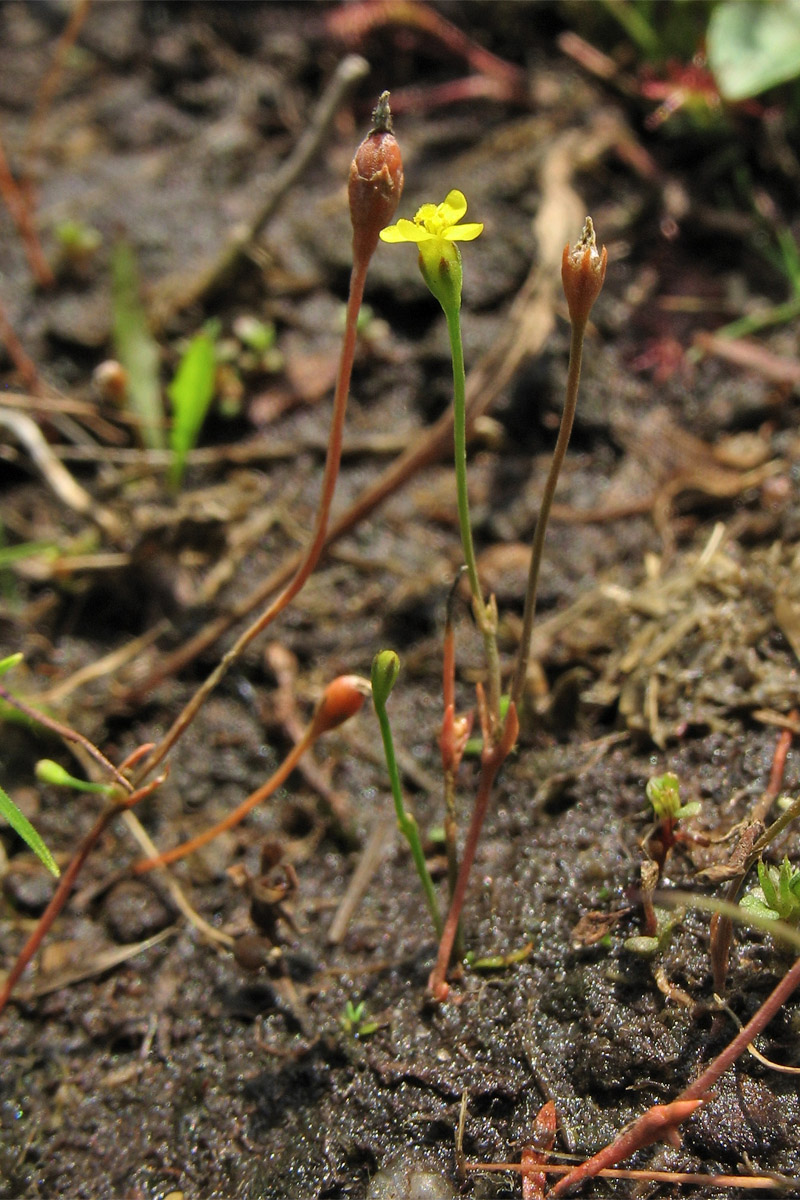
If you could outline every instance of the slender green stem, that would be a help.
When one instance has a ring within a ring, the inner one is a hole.
[[[451,348],[454,391],[454,435],[456,483],[458,514],[463,553],[468,575],[476,620],[483,638],[488,670],[489,704],[493,729],[499,737],[500,725],[500,665],[496,639],[496,614],[493,605],[485,603],[482,595],[475,556],[469,508],[466,445],[466,392],[465,373],[459,309],[444,307]]]
[[[585,327],[585,323],[573,322],[572,326],[569,365],[564,408],[562,415],[557,441],[546,482],[534,532],[531,560],[527,585],[521,637],[510,695],[515,705],[519,705],[526,677],[536,605],[538,585],[547,526],[560,472],[563,464],[571,434],[577,404]]]
[[[459,523],[464,557],[474,602],[481,611],[484,607],[476,563],[470,518],[467,477],[465,372],[460,317],[458,310],[445,311],[451,348],[454,391],[454,432],[456,487]]]
[[[425,859],[415,817],[405,809],[389,719],[385,706],[373,691],[373,699],[379,723],[396,814],[398,829],[408,842],[437,936],[441,939],[443,924],[433,883]]]

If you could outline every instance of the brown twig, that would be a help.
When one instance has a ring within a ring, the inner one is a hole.
[[[597,1178],[632,1180],[653,1183],[670,1183],[731,1188],[753,1189],[770,1188],[781,1190],[798,1181],[770,1175],[760,1176],[714,1175],[701,1173],[668,1171],[653,1169],[642,1170],[605,1168],[597,1172]],[[466,1171],[506,1172],[524,1173],[528,1168],[523,1162],[485,1163],[466,1161],[464,1167]],[[542,1164],[536,1168],[542,1173],[566,1175],[573,1168],[566,1164]]]
[[[31,182],[32,164],[40,146],[45,118],[58,89],[67,59],[75,44],[91,8],[92,0],[75,0],[67,22],[57,41],[50,64],[39,87],[33,112],[31,117],[24,149],[24,165],[21,177],[21,187],[30,199],[32,193]]]

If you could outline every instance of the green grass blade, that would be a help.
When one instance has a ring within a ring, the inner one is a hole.
[[[2,788],[0,788],[0,814],[33,851],[48,870],[56,877],[60,877],[60,871],[44,841],[21,811]]]
[[[168,390],[173,412],[173,420],[170,439],[173,458],[169,474],[169,485],[177,491],[181,483],[187,454],[195,445],[215,391],[216,351],[213,331],[203,330],[193,338],[180,362],[175,376]]]

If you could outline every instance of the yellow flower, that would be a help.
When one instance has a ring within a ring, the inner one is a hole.
[[[382,229],[379,236],[384,242],[391,243],[409,242],[414,243],[422,243],[435,239],[443,239],[449,241],[472,241],[480,235],[484,227],[482,223],[458,224],[467,211],[467,202],[462,192],[455,190],[451,190],[442,204],[425,204],[416,213],[413,222],[402,218],[395,224]]]

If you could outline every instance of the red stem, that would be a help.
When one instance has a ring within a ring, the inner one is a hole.
[[[112,819],[122,812],[132,807],[159,786],[164,778],[163,774],[137,791],[112,804],[101,813],[63,873],[51,900],[25,944],[0,991],[0,1015],[4,1009],[19,979],[38,950],[41,943],[64,906],[80,871],[93,848]]]
[[[224,676],[230,666],[256,637],[263,632],[301,590],[316,566],[325,544],[329,514],[340,467],[345,416],[357,336],[357,320],[362,301],[370,253],[355,258],[351,277],[345,331],[334,398],[332,419],[321,496],[312,540],[292,579],[255,622],[250,625],[227,652],[181,712],[138,774],[137,779],[145,778],[164,758],[192,721],[207,697]]]
[[[440,942],[436,964],[429,979],[428,988],[436,1000],[444,999],[447,992],[445,977],[450,961],[469,879],[495,779],[500,768],[516,742],[519,726],[515,704],[511,702],[507,713],[501,741],[491,748],[486,741],[477,795],[456,884]]]

